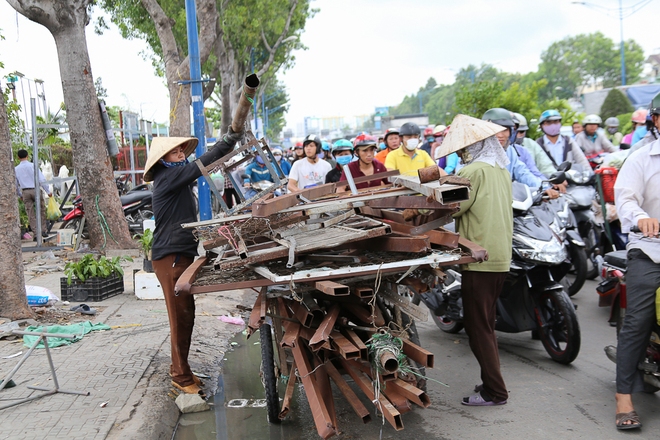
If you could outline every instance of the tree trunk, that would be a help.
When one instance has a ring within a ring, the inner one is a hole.
[[[170,99],[170,116],[169,120],[170,126],[170,136],[191,137],[191,118],[190,114],[191,98],[191,88],[190,84],[182,85],[177,84],[176,81],[189,79],[189,67],[178,63],[172,63],[166,62],[166,75]]]
[[[0,254],[0,316],[12,319],[32,318],[34,315],[27,302],[23,269],[23,263],[20,236],[19,215],[15,172],[12,161],[12,152],[8,119],[3,95],[0,87],[0,204],[3,208],[0,217],[0,249],[4,250]]]
[[[86,221],[89,228],[91,248],[105,248],[124,249],[136,247],[131,239],[114,180],[110,160],[107,152],[105,134],[102,124],[90,63],[85,33],[85,28],[89,21],[87,13],[91,0],[76,0],[65,2],[58,0],[8,0],[12,7],[29,19],[45,26],[54,37],[58,53],[64,100],[67,110],[67,121],[69,126],[75,167],[82,196],[84,201]]]

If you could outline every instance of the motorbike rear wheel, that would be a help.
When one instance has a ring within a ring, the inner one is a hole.
[[[539,304],[536,311],[545,324],[542,327],[539,322],[539,333],[544,347],[552,359],[557,362],[563,364],[569,364],[577,358],[580,349],[581,335],[575,309],[570,300],[563,290],[554,290],[545,292],[541,295]]]
[[[434,322],[438,328],[444,332],[452,334],[457,334],[464,328],[464,324],[461,322],[452,320],[442,315],[440,316],[436,315],[434,311],[429,309],[430,314]],[[421,298],[417,293],[413,300],[414,305],[419,305]]]
[[[586,249],[572,244],[569,247],[570,257],[572,265],[572,269],[571,273],[564,277],[560,282],[564,287],[569,296],[573,296],[578,293],[583,286],[588,274]]]
[[[596,256],[597,256],[595,251],[598,245],[598,242],[596,232],[592,226],[587,229],[581,235],[585,244],[585,250],[587,257],[587,263],[586,278],[590,280],[594,280],[598,275],[598,265],[596,261]]]

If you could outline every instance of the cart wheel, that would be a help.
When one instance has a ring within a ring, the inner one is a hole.
[[[264,386],[267,406],[267,418],[270,423],[280,423],[279,415],[280,411],[280,405],[277,387],[278,383],[278,378],[276,374],[276,367],[274,357],[274,349],[270,324],[263,324],[260,328],[260,341],[262,358],[261,369],[262,382]]]

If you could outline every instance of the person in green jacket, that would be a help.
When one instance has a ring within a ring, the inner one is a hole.
[[[498,125],[463,115],[457,115],[443,144],[443,153],[457,152],[466,165],[458,171],[458,175],[469,179],[471,184],[469,200],[462,202],[459,211],[455,215],[457,232],[463,237],[487,249],[486,261],[464,265],[462,273],[462,294],[465,330],[469,337],[470,347],[480,365],[482,384],[475,386],[476,393],[463,399],[460,403],[470,406],[491,406],[505,404],[509,396],[501,373],[497,341],[495,333],[496,305],[510,266],[513,228],[511,177],[506,167],[509,161],[494,134],[506,129]]]

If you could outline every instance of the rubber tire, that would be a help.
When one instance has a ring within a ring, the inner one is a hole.
[[[587,273],[588,269],[587,264],[587,257],[585,248],[580,247],[576,245],[569,245],[570,258],[575,272],[575,280],[566,290],[569,296],[571,297],[578,293],[583,286],[587,278]]]
[[[592,256],[593,251],[591,251],[596,245],[596,233],[593,227],[589,227],[585,234],[582,237],[585,244],[585,253],[588,260],[592,262],[592,266],[590,269],[587,265],[586,278],[590,280],[593,280],[599,275],[598,270],[598,266],[594,264],[593,255]]]
[[[464,326],[463,322],[455,321],[444,321],[442,317],[436,315],[433,311],[429,309],[430,314],[434,322],[439,329],[446,333],[452,334],[456,334],[463,330]],[[420,296],[416,294],[413,300],[413,303],[418,306],[421,300]]]
[[[563,290],[555,290],[542,293],[536,312],[543,316],[545,320],[552,328],[550,332],[545,328],[539,327],[539,332],[542,344],[552,359],[557,362],[563,364],[569,364],[576,359],[580,350],[581,338],[580,330],[576,314],[575,309],[568,296]],[[562,332],[566,345],[562,350],[556,339]]]
[[[63,222],[60,227],[60,229],[73,229],[75,234],[78,230],[80,222],[80,218],[74,218],[74,219],[67,221]],[[82,234],[82,238],[84,239],[88,239],[89,237],[89,233],[88,229],[87,222],[86,222],[83,228]]]
[[[267,408],[267,420],[271,423],[280,423],[279,415],[280,411],[280,406],[278,390],[278,380],[275,371],[274,348],[270,324],[265,323],[260,326],[260,340],[262,359],[261,367],[262,381],[264,385]]]

